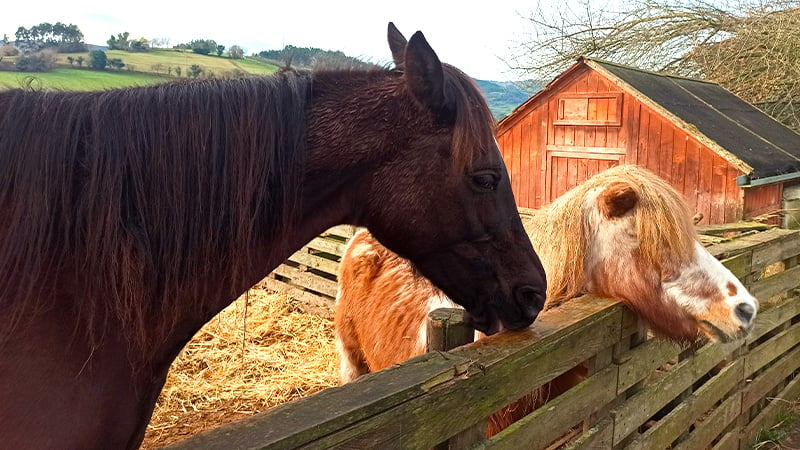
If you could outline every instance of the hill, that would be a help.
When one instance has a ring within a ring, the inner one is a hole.
[[[105,51],[109,60],[117,58],[122,60],[126,64],[123,70],[174,76],[178,76],[176,69],[180,68],[180,75],[185,77],[193,64],[201,67],[206,75],[225,76],[237,72],[256,74],[267,74],[275,72],[278,68],[276,65],[259,61],[251,58],[234,59],[224,56],[201,55],[187,50],[163,49],[155,49],[145,52],[131,52],[119,50],[109,50]],[[63,65],[69,65],[67,57],[76,58],[83,55],[85,61],[89,60],[89,53],[58,54],[58,62]]]
[[[273,73],[279,68],[275,65],[256,58],[233,59],[226,57],[206,56],[187,51],[167,49],[154,49],[148,52],[130,52],[110,49],[105,52],[109,60],[120,59],[125,65],[122,70],[95,71],[86,69],[90,59],[88,53],[68,53],[56,55],[57,68],[45,73],[34,72],[0,71],[0,89],[24,86],[47,89],[78,90],[96,90],[158,83],[186,76],[190,73],[192,66],[199,66],[205,76],[229,76],[241,73],[259,75]],[[6,57],[3,61],[3,66],[13,70],[13,57]],[[78,58],[83,58],[82,66],[75,62]]]
[[[10,71],[0,71],[0,90],[22,87],[30,87],[34,89],[53,89],[73,91],[84,91],[148,85],[166,81],[170,79],[163,76],[144,73],[124,71],[120,72],[98,71],[61,68],[57,68],[45,73],[37,73]]]
[[[475,80],[478,85],[484,94],[491,110],[496,119],[499,120],[511,113],[515,108],[527,100],[532,95],[536,92],[541,89],[541,84],[533,82],[507,82],[483,80]]]
[[[199,66],[206,76],[229,76],[242,73],[262,75],[275,72],[279,65],[291,60],[294,66],[312,66],[318,63],[344,64],[350,66],[366,64],[341,52],[334,52],[311,48],[300,48],[288,46],[281,51],[262,51],[259,57],[249,57],[241,59],[200,55],[187,50],[163,49],[153,49],[147,52],[130,52],[118,50],[105,50],[109,59],[120,59],[125,65],[122,70],[91,71],[84,69],[89,60],[89,53],[57,54],[58,68],[46,73],[31,73],[11,71],[0,71],[0,89],[28,85],[36,88],[74,90],[92,90],[159,83],[178,77],[186,77],[192,66]],[[520,83],[483,80],[475,80],[484,93],[494,116],[498,120],[506,116],[538,89],[538,84],[532,92]],[[75,60],[83,56],[83,68],[79,68]],[[10,57],[2,63],[11,69]]]

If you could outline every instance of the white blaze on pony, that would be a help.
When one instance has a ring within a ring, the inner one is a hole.
[[[680,341],[692,341],[704,336],[717,340],[726,341],[746,335],[753,323],[759,304],[736,277],[699,244],[690,211],[678,192],[654,174],[634,166],[620,166],[598,174],[565,194],[550,206],[533,217],[525,226],[545,268],[548,282],[546,310],[584,294],[618,298],[644,319],[659,336]],[[424,352],[426,343],[426,318],[428,312],[442,306],[455,307],[437,288],[416,272],[410,263],[385,248],[366,231],[361,231],[352,238],[341,263],[335,319],[338,349],[341,356],[341,382],[346,383],[369,371],[379,370]]]

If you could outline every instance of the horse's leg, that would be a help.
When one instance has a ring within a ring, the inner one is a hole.
[[[337,351],[340,357],[340,384],[342,385],[352,381],[360,376],[370,372],[369,366],[365,363],[365,357],[356,339],[351,334],[348,338],[342,336],[338,328],[335,342]]]

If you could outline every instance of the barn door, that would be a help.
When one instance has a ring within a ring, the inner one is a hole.
[[[569,190],[585,181],[591,177],[603,171],[624,163],[625,154],[605,152],[584,152],[548,150],[546,165],[546,196],[548,204]]]
[[[548,131],[548,140],[542,162],[545,166],[545,202],[550,203],[566,192],[594,175],[607,169],[624,163],[626,151],[624,140],[620,139],[623,111],[623,94],[619,92],[564,92],[557,95],[549,105],[549,119],[552,125]]]

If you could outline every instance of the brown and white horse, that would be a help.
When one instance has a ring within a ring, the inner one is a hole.
[[[41,448],[121,449],[138,447],[172,361],[200,327],[309,240],[331,226],[344,223],[368,227],[391,249],[406,257],[473,315],[480,329],[528,327],[544,305],[545,273],[525,234],[493,131],[494,120],[476,84],[457,68],[441,63],[421,32],[407,40],[390,23],[388,39],[396,67],[328,69],[305,72],[285,70],[273,76],[193,81],[97,92],[40,92],[18,89],[0,93],[0,446],[14,449]]]
[[[717,340],[729,340],[745,335],[752,325],[759,305],[734,275],[699,244],[689,210],[679,194],[665,182],[650,172],[634,166],[619,166],[597,175],[566,193],[546,209],[535,215],[525,226],[544,265],[548,280],[546,311],[585,293],[620,299],[647,322],[658,335],[680,341],[693,341],[704,335]],[[456,306],[417,271],[412,264],[384,247],[364,229],[352,238],[341,262],[335,318],[336,342],[341,358],[341,382],[346,383],[367,372],[379,370],[426,351],[426,319],[428,312],[440,307]],[[541,396],[532,394],[527,400],[492,418],[489,433],[493,434],[537,407]],[[546,389],[551,396],[565,390],[579,381],[582,375],[579,371],[566,374]]]

